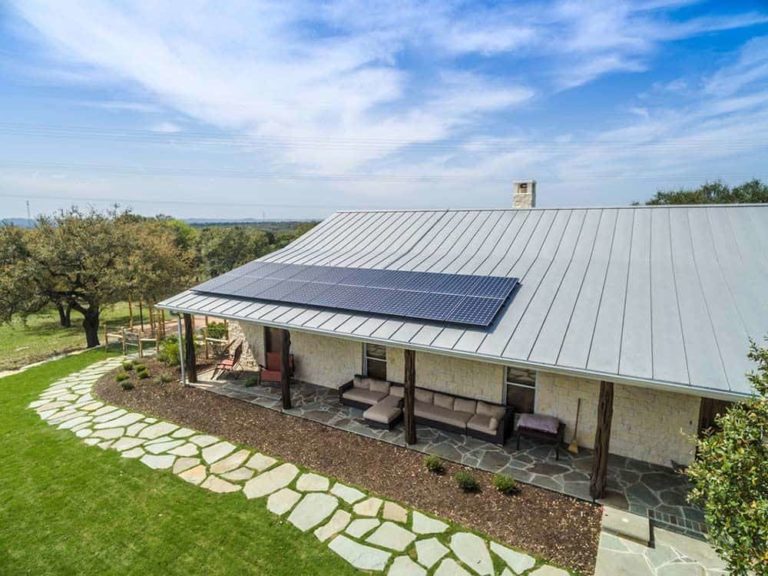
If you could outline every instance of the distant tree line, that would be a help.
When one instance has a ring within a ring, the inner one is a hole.
[[[253,226],[211,227],[195,228],[184,222],[164,216],[149,218],[137,215],[127,210],[114,209],[106,212],[86,211],[72,208],[52,215],[38,217],[35,227],[25,228],[12,225],[0,226],[0,322],[8,322],[15,316],[25,317],[50,307],[57,308],[62,326],[70,326],[72,310],[81,316],[88,348],[99,345],[100,313],[105,306],[127,300],[153,304],[202,280],[222,273],[283,247],[315,224],[303,223],[290,230],[278,232],[263,231]]]
[[[732,188],[720,181],[708,182],[696,188],[682,188],[663,191],[659,191],[649,200],[643,204],[649,205],[709,204],[723,204],[744,203],[749,204],[768,203],[768,186],[757,179],[754,179]],[[633,205],[639,205],[636,201]]]

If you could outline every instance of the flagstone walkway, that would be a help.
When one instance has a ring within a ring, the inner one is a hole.
[[[124,359],[114,358],[100,362],[55,382],[29,405],[49,424],[73,433],[86,444],[119,451],[122,457],[136,459],[150,468],[170,472],[187,482],[213,492],[242,494],[246,500],[265,499],[268,510],[284,518],[301,532],[311,532],[332,551],[360,570],[383,572],[391,576],[426,576],[428,571],[435,576],[513,575],[567,576],[567,571],[544,564],[530,556],[394,502],[386,501],[323,476],[301,470],[294,465],[260,453],[240,448],[222,439],[102,403],[92,396],[91,388],[102,375],[118,367]]]

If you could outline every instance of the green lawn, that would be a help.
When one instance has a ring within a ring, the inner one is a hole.
[[[3,379],[0,388],[0,443],[3,459],[0,469],[0,575],[148,575],[301,574],[351,575],[356,572],[309,534],[302,534],[266,511],[264,500],[248,501],[241,495],[218,495],[187,484],[168,472],[156,472],[136,461],[120,458],[119,453],[86,446],[70,433],[45,424],[34,411],[25,408],[53,381],[105,357],[104,351],[94,351],[54,361]]]
[[[30,316],[25,323],[17,317],[9,324],[0,324],[0,371],[14,369],[65,352],[85,347],[85,335],[81,325],[82,316],[73,311],[71,316],[72,328],[64,328],[60,326],[57,311],[52,307],[51,310]],[[114,324],[120,326],[128,324],[128,307],[126,302],[105,308],[102,313],[102,323]],[[134,306],[134,323],[138,325],[138,310]],[[146,323],[148,322],[146,309],[144,314]],[[103,325],[99,335],[103,339]]]

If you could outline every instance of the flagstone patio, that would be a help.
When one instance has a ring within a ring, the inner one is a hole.
[[[592,459],[592,451],[581,449],[577,456],[562,448],[557,461],[553,446],[540,444],[528,439],[522,439],[520,450],[516,450],[516,439],[510,438],[504,447],[468,436],[417,425],[418,443],[408,447],[425,453],[436,454],[448,460],[488,471],[509,474],[521,481],[583,499],[589,499],[589,477]],[[666,468],[611,454],[609,462],[607,503],[651,519],[655,525],[700,538],[705,534],[703,512],[685,501],[690,485],[685,477]],[[293,409],[284,412],[353,433],[405,447],[402,423],[391,430],[370,427],[363,420],[361,410],[341,405],[336,390],[294,380],[291,385]],[[203,373],[196,387],[278,411],[283,411],[279,386],[266,384],[247,387],[248,373],[237,379],[210,380],[210,373]]]

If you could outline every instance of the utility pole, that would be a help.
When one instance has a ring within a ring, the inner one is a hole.
[[[29,200],[26,200],[26,204],[27,216],[28,221],[31,221],[31,217],[30,204]]]

